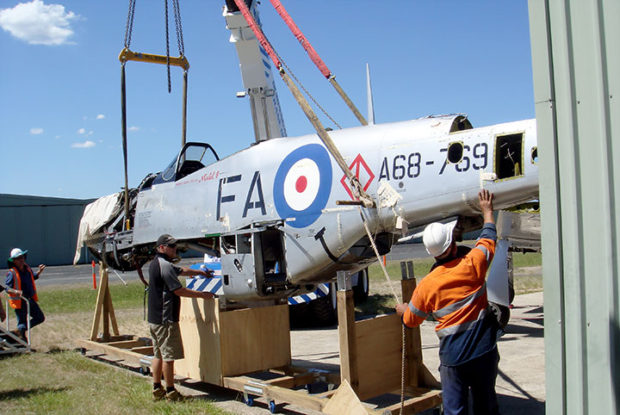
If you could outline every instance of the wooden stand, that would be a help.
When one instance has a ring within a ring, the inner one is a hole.
[[[118,336],[119,334],[118,328],[108,284],[108,272],[107,265],[100,261],[100,277],[99,286],[94,317],[91,331],[90,340],[94,341],[98,339],[98,332],[100,320],[103,320],[103,330],[101,340],[105,341],[109,341],[110,335],[109,327],[111,322],[114,336]]]
[[[184,346],[185,358],[175,363],[175,371],[177,375],[217,385],[224,386],[224,377],[266,370],[291,364],[290,339],[288,305],[283,305],[227,311],[219,310],[219,299],[205,300],[189,298],[181,298],[181,308],[180,325]]]
[[[242,392],[248,404],[257,396],[268,401],[270,406],[284,402],[332,414],[356,413],[371,414],[399,413],[401,408],[400,398],[401,384],[404,375],[405,395],[403,413],[410,414],[437,407],[441,404],[441,392],[436,389],[440,386],[422,361],[420,328],[404,329],[400,318],[396,314],[384,315],[355,322],[353,293],[349,288],[337,292],[340,354],[340,374],[291,366],[290,337],[287,305],[229,311],[220,311],[217,300],[182,299],[180,323],[186,358],[175,363],[175,371],[177,375],[206,382]],[[416,284],[413,275],[413,263],[402,263],[403,279],[401,283],[403,298],[409,300]],[[293,389],[320,381],[340,385],[339,389],[311,395],[304,390]],[[395,395],[398,403],[377,409],[362,401],[386,395]],[[406,360],[402,360],[404,346]]]
[[[108,272],[107,265],[100,261],[100,270],[99,287],[93,321],[89,340],[78,340],[78,344],[85,350],[92,350],[110,357],[114,359],[118,359],[136,367],[141,366],[140,360],[146,355],[152,355],[152,347],[150,339],[131,335],[120,335],[118,327],[108,283]],[[98,333],[101,320],[103,323],[102,333]],[[110,332],[110,324],[112,327],[112,335]]]
[[[405,386],[405,399],[402,405],[403,413],[412,414],[441,405],[441,394],[438,383],[422,362],[420,328],[403,330],[400,318],[393,313],[355,322],[353,296],[351,289],[344,289],[337,292],[341,373],[291,366],[291,356],[288,305],[282,305],[227,311],[220,310],[218,300],[182,298],[181,305],[180,325],[184,346],[185,358],[175,363],[175,375],[243,392],[246,403],[251,404],[255,397],[266,399],[273,412],[277,403],[288,403],[330,414],[398,414],[401,409],[400,393],[402,379]],[[100,288],[90,341],[81,341],[83,347],[143,364],[152,354],[149,339],[119,336],[107,284],[107,270],[102,267]],[[402,291],[406,302],[415,288],[412,263],[401,263],[403,271]],[[312,394],[300,387],[313,385],[319,382],[340,386],[335,390]],[[397,403],[379,406],[361,401],[371,399],[376,400],[385,395],[396,396]],[[104,320],[104,331],[101,339],[96,336],[101,313]],[[106,322],[109,317],[116,335],[110,336]]]
[[[438,389],[440,385],[423,363],[420,332],[419,327],[411,329],[403,327],[400,317],[395,314],[378,316],[367,320],[355,321],[354,314],[353,292],[349,290],[339,290],[337,294],[341,369],[342,380],[347,382],[360,400],[365,400],[386,394],[401,394],[401,382],[404,382],[406,399],[404,403],[403,413],[415,413],[441,405],[441,393]],[[417,284],[413,275],[413,263],[401,263],[403,274],[401,285],[404,302],[409,300]],[[382,409],[397,414],[401,408],[400,402]],[[403,362],[403,346],[405,350]]]

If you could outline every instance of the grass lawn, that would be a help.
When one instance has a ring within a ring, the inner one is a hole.
[[[227,414],[205,399],[192,399],[185,402],[169,403],[165,401],[153,402],[151,398],[151,384],[149,380],[122,369],[85,358],[77,351],[50,351],[46,353],[36,353],[0,358],[0,408],[2,413],[31,414],[131,414]]]

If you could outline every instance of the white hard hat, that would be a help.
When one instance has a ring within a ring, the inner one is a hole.
[[[11,261],[26,254],[28,251],[26,250],[24,251],[19,248],[15,248],[11,250],[10,255],[9,261]]]
[[[423,242],[426,249],[429,254],[434,257],[440,256],[446,252],[452,243],[453,231],[457,221],[453,221],[446,224],[436,222],[428,225],[423,232]]]

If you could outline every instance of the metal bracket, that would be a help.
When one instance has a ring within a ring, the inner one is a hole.
[[[346,271],[338,271],[337,274],[337,290],[340,291],[348,291],[352,290],[352,284],[350,272]]]

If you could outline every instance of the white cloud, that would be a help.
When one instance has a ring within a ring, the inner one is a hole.
[[[87,141],[79,143],[74,143],[70,146],[73,148],[90,148],[95,146],[96,144],[95,142],[88,140]]]
[[[130,126],[128,130],[133,132],[141,130],[140,129],[140,127],[136,126]]]
[[[96,117],[96,119],[100,120],[101,119],[105,119],[105,115],[103,114],[98,114]]]
[[[68,40],[74,33],[70,25],[71,20],[77,19],[79,16],[72,12],[66,12],[64,6],[59,4],[53,4],[47,5],[41,0],[33,0],[28,3],[19,3],[14,8],[0,9],[0,27],[11,34],[13,36],[30,44],[53,45],[59,45],[73,43]]]
[[[93,136],[94,132],[93,130],[88,130],[88,132],[85,128],[81,128],[77,130],[77,134],[79,135],[83,135],[87,137]]]
[[[31,128],[30,130],[30,134],[35,135],[39,135],[43,133],[44,132],[43,128]]]

